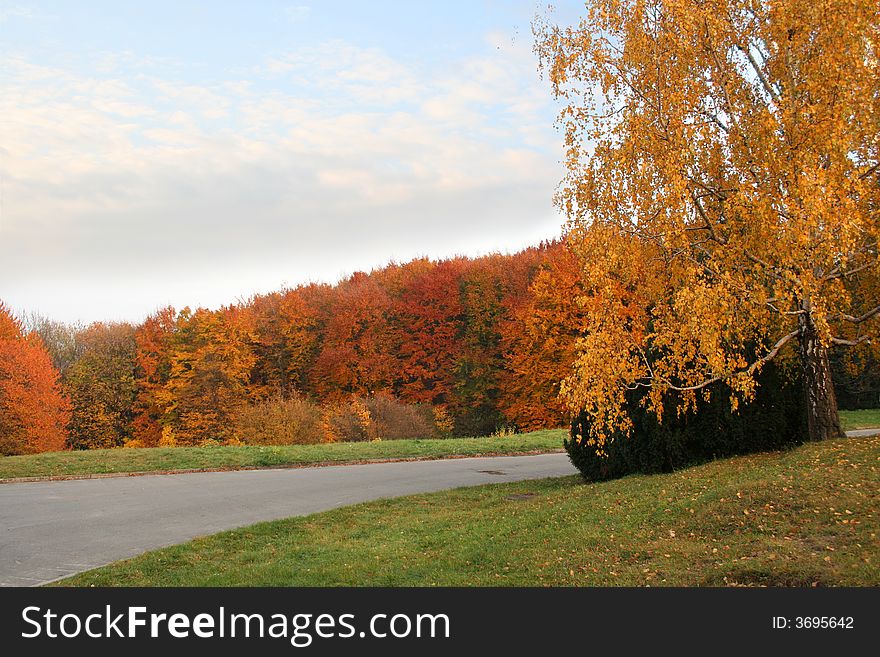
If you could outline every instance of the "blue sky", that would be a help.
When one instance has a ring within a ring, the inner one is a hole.
[[[311,280],[330,281],[395,260],[512,250],[558,234],[562,219],[551,201],[561,175],[561,138],[553,123],[558,110],[532,52],[531,19],[543,6],[528,1],[438,2],[0,2],[0,298],[15,309],[40,312],[64,321],[137,320],[164,304],[216,307],[249,295]],[[561,2],[554,12],[560,22],[574,20],[580,8],[577,2]]]

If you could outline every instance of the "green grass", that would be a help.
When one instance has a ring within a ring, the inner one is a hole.
[[[27,456],[0,457],[0,480],[28,477],[77,476],[101,474],[154,472],[180,470],[199,470],[295,466],[322,463],[339,463],[402,458],[440,458],[452,456],[473,456],[485,454],[513,454],[561,449],[564,430],[546,430],[497,438],[459,438],[443,440],[406,440],[363,443],[343,443],[314,445],[177,448],[121,449],[47,453]],[[880,427],[880,409],[840,411],[844,429]]]
[[[880,409],[861,409],[863,410],[845,411],[840,411],[841,423],[844,430],[875,428],[880,427]]]
[[[880,440],[873,437],[810,443],[788,452],[760,454],[717,461],[670,474],[632,477],[598,484],[585,484],[577,477],[475,487],[375,502],[230,531],[150,553],[64,580],[59,585],[100,586],[522,585],[776,585],[781,586],[880,585],[878,506],[880,499]]]
[[[131,473],[176,470],[199,470],[259,467],[278,467],[324,463],[338,463],[401,458],[439,458],[453,456],[472,456],[484,454],[510,454],[561,449],[565,432],[561,430],[546,430],[503,437],[459,438],[436,440],[398,440],[392,441],[306,445],[171,448],[118,449],[47,453],[32,455],[0,457],[0,479],[47,476],[69,476],[114,473]]]

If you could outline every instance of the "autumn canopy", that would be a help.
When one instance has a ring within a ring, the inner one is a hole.
[[[584,408],[593,418],[591,439],[600,444],[614,430],[628,425],[624,402],[628,390],[644,389],[648,405],[658,414],[669,395],[684,409],[716,383],[726,384],[736,400],[751,398],[755,375],[768,360],[787,357],[795,362],[804,383],[810,439],[833,437],[841,434],[829,362],[829,348],[875,348],[878,325],[878,244],[880,225],[880,5],[874,0],[702,0],[595,0],[577,28],[537,25],[537,48],[548,76],[566,106],[561,117],[566,136],[568,174],[558,198],[568,217],[567,240],[580,259],[588,289],[578,297],[590,329],[578,344],[574,373],[565,380],[564,395],[571,408]]]
[[[600,454],[607,438],[632,430],[634,412],[685,414],[717,395],[733,408],[754,399],[756,382],[772,359],[789,384],[802,383],[809,438],[817,440],[841,435],[832,373],[842,370],[833,352],[843,348],[876,377],[880,326],[880,3],[874,0],[592,0],[582,21],[572,28],[536,23],[536,46],[543,69],[563,104],[567,174],[557,198],[568,218],[563,242],[544,243],[516,254],[393,263],[369,273],[359,271],[335,285],[305,284],[217,309],[158,310],[142,323],[68,327],[46,320],[28,322],[29,331],[0,303],[0,454],[72,448],[198,445],[361,439],[409,435],[472,435],[563,426],[574,416],[590,418],[583,442]]]
[[[64,449],[66,436],[66,425],[69,420],[69,404],[61,393],[58,374],[46,349],[36,334],[25,335],[21,325],[4,304],[0,301],[0,454],[31,453]]]

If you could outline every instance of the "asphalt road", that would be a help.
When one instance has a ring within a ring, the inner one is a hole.
[[[200,536],[268,520],[306,514],[365,501],[480,484],[542,478],[577,473],[564,453],[528,456],[474,458],[289,469],[178,474],[61,481],[0,484],[0,586],[35,586],[163,546],[176,544]]]
[[[865,437],[877,434],[880,434],[880,429],[874,428],[869,429],[859,429],[847,431],[846,435],[850,437]]]

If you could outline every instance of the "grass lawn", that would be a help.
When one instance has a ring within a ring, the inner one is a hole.
[[[404,440],[369,443],[341,443],[312,445],[179,448],[123,449],[60,452],[10,457],[0,456],[0,480],[28,477],[79,476],[101,474],[296,466],[324,463],[341,463],[388,459],[436,458],[554,451],[562,447],[565,430],[546,430],[504,437],[460,438],[441,440]],[[880,408],[855,411],[840,411],[844,430],[880,427]]]
[[[842,425],[844,430],[863,429],[880,427],[880,409],[864,409],[852,411],[840,411]]]
[[[23,477],[88,475],[92,474],[149,472],[175,470],[198,470],[293,466],[321,463],[338,463],[401,458],[439,458],[451,456],[474,456],[486,454],[506,454],[553,451],[561,449],[565,430],[546,430],[503,437],[459,438],[436,440],[404,440],[351,443],[330,443],[311,445],[177,448],[117,449],[48,453],[32,455],[0,457],[0,480]]]
[[[585,484],[577,477],[492,485],[380,501],[230,531],[150,553],[64,580],[60,585],[96,586],[479,585],[792,585],[880,585],[880,475],[880,440],[873,436],[807,444],[793,450],[720,460],[671,474],[632,477],[598,484]]]

